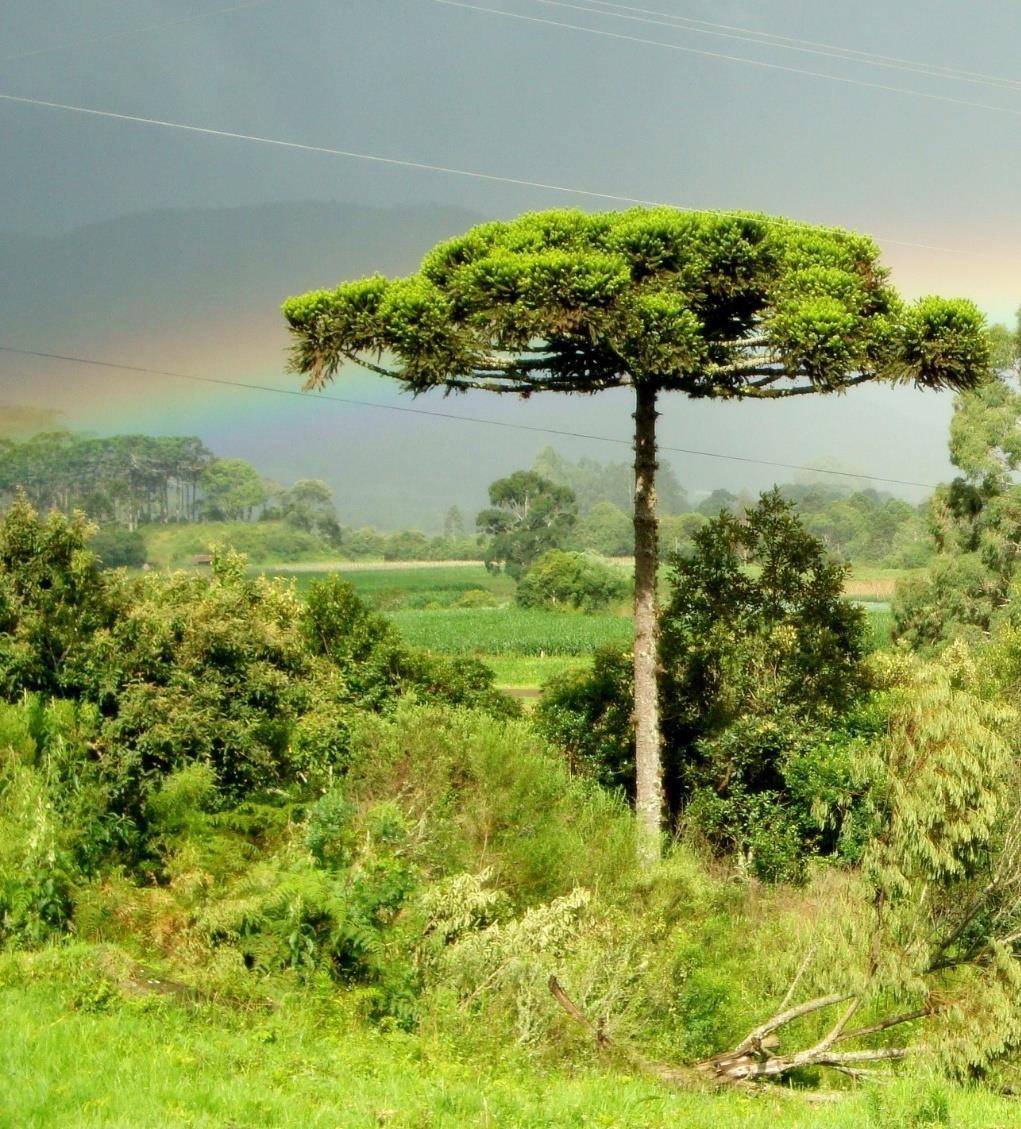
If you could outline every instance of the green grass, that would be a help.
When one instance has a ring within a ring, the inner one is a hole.
[[[552,677],[570,670],[585,669],[591,663],[587,657],[558,655],[528,656],[514,654],[482,655],[478,656],[495,672],[497,686],[508,688],[538,688]]]
[[[608,644],[628,645],[632,637],[631,618],[605,615],[585,615],[510,608],[493,609],[402,610],[392,613],[391,618],[409,643],[449,654],[468,654],[540,656],[549,655],[590,655],[595,649]]]
[[[437,566],[423,565],[412,568],[375,568],[369,569],[347,568],[339,563],[335,570],[327,571],[288,570],[284,567],[263,568],[257,571],[294,579],[299,590],[304,591],[315,581],[333,575],[339,575],[354,587],[358,595],[371,605],[384,610],[408,606],[421,608],[434,603],[447,608],[468,592],[481,590],[491,594],[495,600],[504,603],[512,602],[515,586],[514,581],[502,574],[494,575],[478,564]]]
[[[75,946],[69,958],[46,953],[33,974],[20,972],[32,959],[5,957],[0,968],[0,1125],[7,1129],[362,1129],[383,1125],[398,1129],[459,1129],[473,1126],[497,1129],[573,1129],[626,1126],[632,1129],[900,1129],[924,1125],[951,1125],[958,1129],[991,1129],[1018,1124],[1016,1104],[985,1091],[959,1089],[918,1078],[873,1085],[823,1105],[765,1090],[757,1095],[677,1091],[624,1071],[590,1065],[566,1069],[531,1062],[511,1047],[502,1061],[459,1061],[426,1037],[384,1033],[353,1018],[352,999],[342,991],[290,995],[276,1011],[236,1011],[212,1004],[198,1007],[152,1000],[126,1001],[102,992],[68,968],[81,963],[83,946]]]
[[[868,649],[873,651],[882,649],[890,646],[893,623],[893,615],[888,606],[884,605],[879,608],[872,609],[866,605],[868,615],[867,624],[870,634]]]
[[[246,554],[253,565],[264,565],[284,561],[290,562],[322,560],[329,552],[316,537],[296,529],[283,521],[260,522],[217,522],[189,523],[142,527],[146,545],[146,556],[149,563],[162,568],[190,566],[196,556],[208,554],[213,544],[227,544]]]

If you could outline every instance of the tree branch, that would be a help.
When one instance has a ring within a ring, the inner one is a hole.
[[[749,1049],[764,1038],[780,1028],[801,1017],[852,999],[854,993],[837,993],[815,998],[787,1010],[779,1012],[749,1033],[735,1049],[735,1054]]]
[[[886,1030],[895,1026],[921,1018],[925,1018],[933,1013],[923,1008],[889,1017],[872,1025],[841,1032],[835,1041],[841,1041],[859,1038]]]

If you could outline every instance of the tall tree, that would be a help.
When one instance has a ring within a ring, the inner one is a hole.
[[[258,474],[250,464],[241,458],[215,459],[203,472],[201,482],[207,510],[229,520],[235,520],[250,517],[253,509],[263,504],[266,497],[265,488]]]
[[[560,548],[576,519],[575,497],[569,488],[557,485],[531,471],[517,471],[507,478],[496,480],[489,487],[490,508],[480,512],[476,520],[479,530],[491,536],[485,559],[487,568],[498,569],[502,566],[514,579],[519,579],[539,556],[550,550]]]
[[[431,250],[416,274],[391,281],[379,275],[288,299],[282,308],[295,337],[292,364],[311,390],[326,384],[349,361],[400,381],[411,392],[483,390],[525,396],[544,391],[587,393],[626,386],[634,392],[635,482],[635,678],[640,849],[646,859],[657,855],[662,812],[660,733],[657,697],[656,519],[657,403],[661,391],[678,391],[694,398],[765,399],[838,392],[867,381],[910,382],[930,388],[968,388],[986,372],[988,351],[980,314],[972,303],[927,298],[907,307],[890,287],[873,241],[859,235],[750,214],[684,213],[662,207],[592,215],[566,210],[527,214],[514,221],[484,224]]]
[[[1003,613],[1021,562],[1021,487],[1015,477],[1021,465],[1021,324],[1013,330],[998,324],[989,329],[991,361],[996,374],[977,387],[955,397],[949,437],[949,459],[960,472],[949,485],[938,486],[929,502],[929,519],[936,555],[926,575],[910,577],[898,584],[893,606],[895,638],[904,638],[915,648],[939,646],[957,637],[977,641],[987,636],[995,620]]]

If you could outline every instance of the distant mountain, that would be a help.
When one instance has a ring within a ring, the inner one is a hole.
[[[279,304],[285,295],[372,272],[395,273],[413,270],[422,254],[437,240],[459,232],[484,217],[462,209],[433,206],[379,209],[337,203],[310,202],[273,204],[225,209],[156,210],[88,226],[56,238],[34,238],[0,231],[0,329],[5,339],[15,334],[19,340],[92,336],[101,325],[103,340],[110,340],[110,328],[149,326],[158,337],[187,325],[243,323],[248,330],[263,319],[279,334]]]

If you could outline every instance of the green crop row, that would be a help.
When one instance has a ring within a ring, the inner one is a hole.
[[[628,645],[632,636],[632,621],[627,617],[604,615],[586,615],[508,608],[418,610],[394,611],[390,616],[408,643],[449,654],[587,655],[598,648],[609,644]]]

